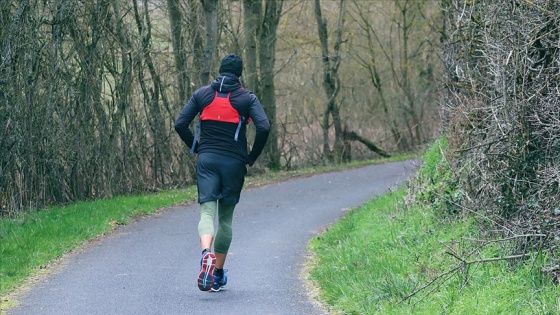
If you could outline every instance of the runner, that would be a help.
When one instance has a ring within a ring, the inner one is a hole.
[[[230,53],[222,59],[219,71],[220,75],[209,85],[196,90],[175,121],[175,129],[185,144],[191,148],[191,152],[197,156],[196,164],[198,196],[201,212],[201,216],[198,227],[202,256],[200,262],[200,272],[197,280],[199,289],[203,291],[219,291],[227,284],[227,271],[224,266],[232,238],[232,222],[234,209],[239,200],[248,166],[252,166],[261,153],[266,143],[270,128],[269,121],[258,98],[250,91],[243,88],[240,82],[243,67],[241,57]],[[255,124],[256,134],[252,149],[248,154],[246,127],[251,120]],[[199,121],[194,135],[188,127],[198,114]],[[218,226],[215,233],[214,220],[218,212]]]

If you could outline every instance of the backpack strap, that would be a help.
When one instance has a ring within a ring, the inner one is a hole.
[[[245,117],[241,115],[240,114],[238,125],[235,132],[234,139],[236,141],[238,141],[238,136],[243,123],[245,121]]]

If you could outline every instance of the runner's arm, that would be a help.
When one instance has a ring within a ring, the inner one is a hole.
[[[259,156],[264,148],[269,135],[270,129],[270,123],[258,98],[253,94],[251,94],[251,102],[249,115],[253,122],[256,128],[256,133],[254,142],[250,153],[249,154],[249,165],[252,166]]]
[[[191,123],[197,115],[199,111],[196,105],[195,96],[193,95],[189,100],[180,113],[177,118],[175,122],[175,129],[184,143],[190,148],[193,144],[194,136],[192,132],[189,127]]]

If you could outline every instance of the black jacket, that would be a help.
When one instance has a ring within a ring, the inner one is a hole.
[[[243,123],[236,142],[234,138],[237,124],[224,122],[203,120],[200,126],[200,139],[195,145],[195,153],[212,152],[235,157],[247,164],[252,165],[261,153],[267,140],[270,129],[270,123],[259,100],[251,91],[243,89],[238,77],[229,73],[221,73],[210,85],[202,87],[196,90],[175,121],[175,129],[185,144],[190,148],[193,144],[194,136],[189,126],[196,116],[213,101],[216,91],[227,93],[231,91],[230,102],[240,115],[246,118],[250,118],[256,127],[256,137],[250,153],[248,151],[247,145],[246,128],[247,122]]]

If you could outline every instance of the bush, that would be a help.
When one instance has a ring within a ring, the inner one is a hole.
[[[560,36],[560,2],[543,0],[531,1],[487,0],[470,1],[444,0],[448,21],[446,25],[449,35],[445,44],[446,80],[444,115],[449,137],[449,148],[456,156],[448,166],[457,181],[454,191],[461,191],[464,197],[462,207],[493,223],[493,229],[516,240],[513,250],[519,253],[538,250],[550,252],[548,264],[557,265],[560,254],[557,248],[560,243],[560,94],[560,50],[558,43]],[[558,267],[546,269],[559,271]]]

